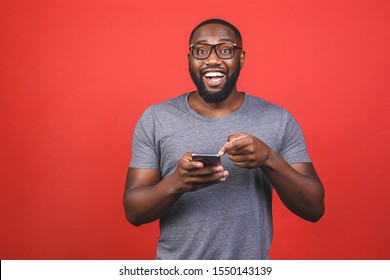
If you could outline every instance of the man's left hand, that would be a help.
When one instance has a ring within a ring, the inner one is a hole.
[[[269,158],[272,150],[264,142],[257,138],[251,135],[244,133],[237,133],[239,134],[230,135],[224,145],[219,152],[220,155],[229,154],[229,157],[235,166],[243,168],[255,168],[264,166]]]

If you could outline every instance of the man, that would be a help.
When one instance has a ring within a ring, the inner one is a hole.
[[[198,90],[148,108],[138,122],[134,132],[132,159],[128,173],[123,201],[127,219],[135,226],[160,219],[160,235],[157,251],[157,259],[267,259],[272,237],[272,219],[271,198],[273,186],[287,208],[304,219],[314,222],[320,219],[324,212],[324,190],[307,153],[302,132],[293,117],[285,109],[236,90],[236,82],[245,59],[240,32],[228,22],[216,18],[200,23],[190,35],[190,50],[188,55],[190,75]],[[199,162],[192,161],[192,152],[219,153],[222,157],[222,165],[208,167]]]

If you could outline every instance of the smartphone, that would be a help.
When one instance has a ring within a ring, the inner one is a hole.
[[[217,154],[198,153],[195,154],[192,154],[192,160],[197,162],[201,162],[205,165],[203,166],[216,166],[221,165],[220,155],[218,154]]]

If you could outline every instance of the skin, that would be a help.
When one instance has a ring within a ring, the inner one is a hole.
[[[324,213],[324,189],[311,163],[296,163],[290,165],[258,138],[244,133],[238,133],[228,137],[227,141],[219,151],[219,155],[228,154],[233,164],[241,168],[261,168],[264,173],[272,184],[286,207],[292,212],[306,220],[313,222],[318,221]],[[154,221],[165,215],[176,201],[186,192],[195,191],[228,180],[228,173],[222,166],[204,167],[202,163],[192,162],[190,150],[181,157],[174,172],[170,175],[162,179],[160,170],[152,169],[128,168],[125,191],[123,198],[126,217],[130,223],[137,226],[146,223]],[[211,117],[222,117],[231,113],[240,108],[244,100],[244,94],[234,87],[229,96],[223,101],[219,103],[206,103],[196,91],[189,96],[189,104],[192,109],[203,115]],[[245,51],[236,50],[235,56],[228,60],[220,60],[213,51],[208,59],[198,60],[188,54],[189,66],[201,79],[201,74],[204,69],[216,67],[225,70],[228,76],[238,68],[242,68],[245,61]],[[230,28],[219,24],[208,24],[198,28],[195,32],[191,43],[202,42],[213,44],[225,41],[241,44]],[[221,87],[206,88],[211,92],[217,92]]]

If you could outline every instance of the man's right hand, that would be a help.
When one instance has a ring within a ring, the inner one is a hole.
[[[225,181],[228,176],[228,171],[224,170],[224,169],[221,165],[217,166],[205,166],[200,162],[196,162],[192,161],[192,156],[193,152],[186,152],[178,162],[176,169],[172,175],[175,176],[178,183],[176,188],[178,193],[182,192],[195,191],[202,188],[215,184],[220,183]]]
[[[222,166],[204,167],[202,163],[192,161],[192,153],[185,153],[178,162],[176,170],[172,174],[161,180],[161,170],[155,169],[129,168],[126,179],[126,185],[123,200],[126,216],[130,223],[136,226],[157,220],[167,213],[172,206],[181,196],[184,192],[193,191],[218,183],[225,181],[229,173],[224,170]]]

